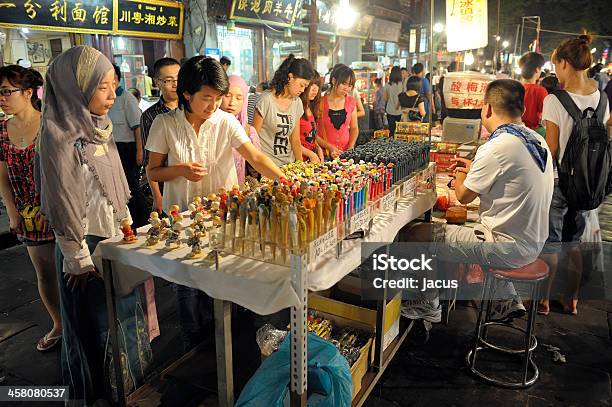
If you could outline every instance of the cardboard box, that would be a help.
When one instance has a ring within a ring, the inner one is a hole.
[[[452,164],[455,157],[455,154],[437,152],[436,157],[436,164],[441,165],[448,165]]]
[[[371,358],[373,357],[372,348],[374,331],[372,327],[359,321],[352,320],[341,316],[329,313],[310,307],[310,298],[309,301],[309,308],[317,312],[318,315],[332,322],[333,330],[340,330],[346,327],[358,329],[372,333],[366,344],[360,349],[360,355],[356,362],[350,368],[352,379],[352,400],[360,392],[363,379],[369,368]]]
[[[375,333],[376,323],[377,311],[359,306],[349,304],[320,296],[312,293],[309,297],[309,308],[363,323],[371,327]],[[399,334],[399,323],[401,303],[401,293],[398,293],[392,300],[387,303],[385,311],[385,319],[383,323],[383,349],[384,351]],[[361,291],[361,283],[359,277],[347,276],[338,283],[338,289],[359,295]],[[374,356],[374,352],[372,352],[372,361]],[[346,290],[353,290],[352,292]]]

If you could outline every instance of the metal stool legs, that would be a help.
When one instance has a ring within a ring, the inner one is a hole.
[[[521,281],[532,285],[531,290],[532,305],[529,311],[526,329],[515,326],[510,323],[494,322],[490,321],[490,317],[493,299],[491,299],[492,289],[497,279],[509,280],[487,272],[483,287],[481,303],[478,315],[474,339],[471,349],[467,355],[467,362],[471,372],[486,382],[502,387],[517,389],[528,387],[535,383],[539,376],[539,371],[532,357],[532,352],[537,348],[537,340],[534,334],[534,328],[537,308],[536,304],[538,292],[541,280],[527,281]],[[484,349],[488,349],[509,354],[523,355],[521,382],[509,382],[486,375],[479,370],[476,365],[477,352]],[[514,349],[492,344],[487,338],[488,326],[504,326],[523,333],[525,337],[523,349]],[[529,377],[529,370],[534,371]]]

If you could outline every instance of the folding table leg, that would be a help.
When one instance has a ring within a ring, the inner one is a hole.
[[[307,288],[306,275],[307,277],[306,261],[305,256],[301,256],[292,254],[291,259],[291,279],[292,285],[300,300],[300,305],[291,307],[291,360],[290,372],[291,407],[301,407],[306,406],[307,396]]]
[[[233,368],[232,339],[231,324],[231,302],[217,299],[214,299],[215,340],[216,348],[217,373],[218,395],[219,407],[230,407],[234,405]]]

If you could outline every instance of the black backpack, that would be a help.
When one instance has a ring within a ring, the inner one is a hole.
[[[581,210],[591,210],[597,208],[603,201],[610,190],[612,158],[610,141],[607,132],[606,125],[603,121],[607,104],[607,98],[604,92],[600,92],[600,99],[596,110],[590,107],[581,112],[567,92],[563,90],[558,90],[553,92],[573,120],[574,124],[561,162],[556,161],[559,179],[559,186],[567,202],[570,209]]]

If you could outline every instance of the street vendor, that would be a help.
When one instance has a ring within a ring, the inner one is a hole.
[[[447,244],[446,249],[437,251],[438,260],[457,263],[480,264],[497,268],[516,268],[524,266],[536,260],[548,236],[548,214],[554,185],[552,156],[545,141],[535,132],[522,124],[521,117],[524,111],[524,87],[517,81],[507,79],[490,82],[484,97],[484,106],[481,113],[482,123],[491,134],[490,140],[479,148],[473,162],[459,157],[450,169],[454,170],[457,199],[463,204],[467,204],[480,197],[480,224],[474,227],[443,224],[419,224],[409,230],[409,239],[415,241],[432,241]],[[524,314],[525,309],[511,284],[496,287],[498,298],[503,298],[493,309],[490,319],[501,321]],[[413,304],[402,310],[403,315],[413,319],[424,315],[433,322],[439,322],[440,311],[437,293],[429,293],[427,300]]]
[[[168,211],[170,205],[178,204],[181,211],[187,210],[190,202],[197,196],[205,196],[210,193],[215,193],[221,188],[231,189],[233,185],[239,184],[231,148],[234,148],[259,172],[268,178],[277,179],[283,176],[281,170],[264,154],[255,148],[240,123],[235,116],[219,109],[223,97],[229,90],[228,78],[218,61],[201,56],[189,59],[179,72],[177,90],[179,101],[179,108],[174,111],[159,115],[152,124],[146,147],[150,154],[147,170],[149,178],[154,181],[165,183],[162,204],[164,211]]]
[[[233,148],[260,173],[272,179],[283,177],[282,171],[265,155],[254,147],[241,124],[234,115],[221,110],[222,96],[228,93],[230,86],[228,78],[220,63],[214,59],[199,56],[190,59],[181,68],[178,75],[177,93],[179,100],[177,109],[157,116],[152,124],[146,146],[150,154],[147,171],[150,180],[164,183],[162,206],[165,213],[171,213],[170,207],[177,204],[180,211],[185,211],[195,198],[218,192],[222,188],[229,190],[239,183],[233,153]],[[206,327],[212,317],[209,298],[201,291],[193,288],[177,285],[176,289],[184,348],[188,350],[202,341],[207,333]]]

